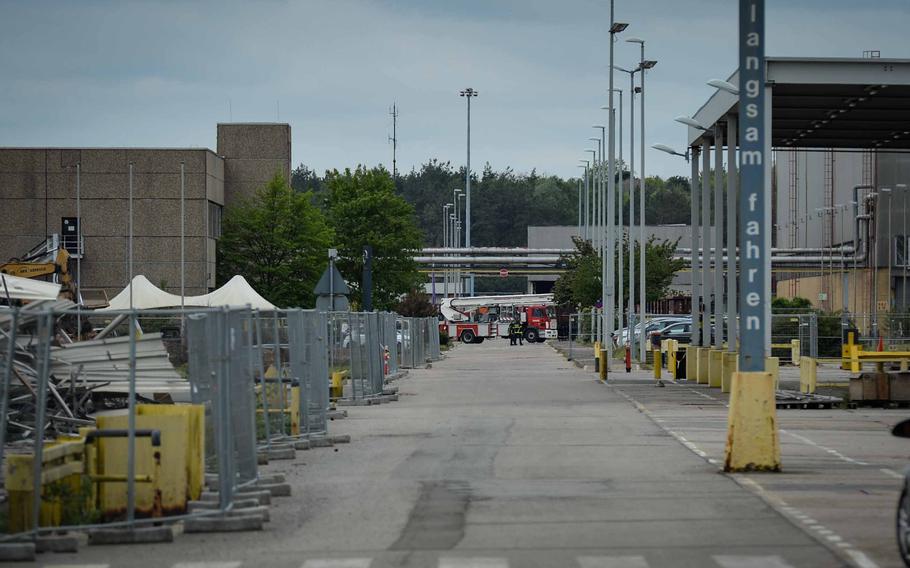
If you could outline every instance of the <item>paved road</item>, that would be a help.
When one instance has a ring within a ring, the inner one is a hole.
[[[225,535],[178,535],[175,544],[84,549],[77,555],[43,557],[47,564],[102,564],[148,568],[204,561],[203,567],[271,566],[300,568],[423,567],[469,568],[542,567],[612,568],[617,567],[827,567],[844,565],[838,556],[761,500],[681,444],[619,392],[571,365],[546,344],[511,347],[504,340],[458,347],[447,359],[400,382],[401,401],[387,405],[351,408],[349,419],[333,423],[333,432],[353,434],[351,446],[298,452],[296,461],[270,464],[266,472],[284,472],[294,487],[295,497],[277,500],[268,529],[260,533]]]

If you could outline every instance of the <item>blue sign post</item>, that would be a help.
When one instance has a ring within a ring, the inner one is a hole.
[[[741,323],[739,370],[743,372],[763,371],[765,367],[765,308],[770,301],[765,285],[770,251],[766,250],[767,212],[765,208],[765,161],[771,158],[765,155],[765,116],[764,0],[740,0],[740,43],[739,47],[740,135],[740,272],[742,281],[740,289]]]
[[[771,158],[766,136],[770,136],[765,96],[765,59],[764,0],[740,0],[739,95],[740,133],[739,137],[740,185],[739,207],[740,221],[740,346],[738,371],[733,374],[730,397],[727,440],[724,467],[725,471],[781,471],[779,438],[776,423],[776,393],[774,376],[765,370],[767,327],[770,323],[766,317],[770,296],[770,250],[766,177],[767,167]]]

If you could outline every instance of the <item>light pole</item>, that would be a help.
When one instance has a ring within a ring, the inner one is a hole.
[[[579,238],[582,236],[582,188],[581,179],[577,180],[578,202],[577,206],[578,218],[577,229]]]
[[[593,191],[593,221],[594,231],[593,242],[595,250],[602,253],[603,244],[602,234],[603,226],[601,220],[602,207],[603,185],[602,167],[603,163],[603,153],[602,142],[600,138],[592,137],[588,139],[596,143],[596,150],[592,175]]]
[[[443,212],[443,246],[444,248],[449,246],[449,209],[452,204],[446,204],[442,206]],[[449,279],[448,268],[444,266],[442,270],[443,278],[443,283],[444,297],[448,298],[448,283]]]
[[[461,188],[454,188],[453,191],[453,204],[456,222],[460,220],[458,198],[463,197]],[[459,232],[453,235],[453,246],[457,248],[460,244],[461,240]]]
[[[646,186],[645,153],[645,71],[654,67],[657,61],[645,59],[645,41],[640,38],[628,38],[626,42],[639,44],[641,56],[638,68],[641,72],[641,96],[640,100],[641,110],[640,122],[641,138],[640,143],[641,155],[639,204],[640,208],[639,215],[640,246],[641,250],[639,258],[639,299],[640,319],[642,323],[640,346],[640,360],[645,361],[647,345],[644,322],[646,313],[646,273],[645,250],[645,200]]]
[[[597,170],[597,150],[591,149],[587,149],[584,151],[592,153],[592,160],[593,166],[591,169],[592,184],[593,188],[592,199],[592,213],[596,213],[597,209],[596,204],[596,193],[597,195],[595,173]],[[592,233],[591,243],[595,247],[595,251],[597,247],[596,242],[597,225],[596,216],[592,216]],[[599,320],[594,327],[597,329],[596,339],[600,341],[600,333]]]
[[[460,91],[460,96],[465,97],[467,101],[467,150],[465,191],[466,197],[465,226],[465,245],[468,249],[472,246],[471,239],[471,178],[470,155],[470,116],[471,98],[478,96],[478,92],[470,87]],[[474,277],[472,272],[470,279],[470,288],[469,295],[474,296]]]
[[[601,244],[600,254],[601,264],[601,296],[602,300],[601,321],[601,328],[603,332],[603,339],[607,346],[608,362],[612,357],[612,347],[613,311],[612,281],[608,287],[608,273],[607,264],[608,258],[612,263],[613,251],[609,246],[612,242],[612,219],[606,213],[606,206],[610,204],[613,196],[611,189],[610,194],[610,199],[607,199],[604,183],[603,158],[603,153],[607,148],[605,137],[606,126],[594,125],[593,128],[601,130],[600,146],[602,151],[600,175],[601,183],[600,208],[600,223],[601,229],[599,233]],[[614,187],[608,180],[608,187]],[[611,155],[608,159],[612,162],[613,159]]]
[[[615,191],[617,173],[614,165],[613,172],[609,174],[614,184],[609,190],[611,203],[608,207],[608,216],[615,225],[608,239],[613,239],[608,244],[608,248],[612,251],[610,255],[611,261],[614,254],[618,253],[618,272],[616,279],[618,288],[615,292],[617,329],[623,329],[624,265],[624,258],[622,238],[624,234],[623,225],[623,199],[624,193],[622,179],[622,169],[618,171],[619,191]],[[618,143],[619,141],[618,158],[621,169],[623,154],[622,134],[623,108],[622,88],[611,88],[610,92],[617,92],[619,97]],[[615,238],[616,234],[615,227],[619,227],[620,242],[616,245]],[[615,112],[612,112],[614,121],[611,125],[611,132],[615,125]],[[610,106],[604,106],[601,110],[610,110]],[[611,160],[613,154],[611,149]],[[612,340],[610,346],[612,350]]]
[[[635,250],[634,227],[635,222],[634,161],[635,148],[634,141],[634,123],[635,95],[636,91],[634,79],[635,73],[640,72],[640,67],[630,70],[614,65],[613,68],[629,74],[630,78],[630,156],[629,169],[630,173],[629,182],[629,234],[628,241],[629,285],[628,310],[628,348],[634,353],[635,336],[634,331],[635,308],[634,289],[634,254]]]
[[[588,171],[590,163],[588,160],[578,160],[583,163],[577,167],[584,168],[584,193],[585,197],[584,204],[584,229],[583,240],[588,241],[590,229],[589,222],[589,217],[588,212],[590,208],[589,201]]]
[[[608,75],[609,79],[608,94],[609,119],[608,117],[609,137],[607,152],[608,156],[607,189],[607,249],[602,266],[602,281],[607,282],[607,260],[612,265],[615,252],[615,232],[613,225],[615,193],[615,115],[613,95],[615,90],[613,69],[615,36],[627,28],[629,24],[615,21],[614,6],[614,0],[610,1],[610,21],[609,62]],[[614,293],[611,276],[609,285],[604,284],[604,303],[608,304],[606,317],[607,323],[608,361],[612,359],[612,341]],[[621,306],[621,294],[618,300]]]

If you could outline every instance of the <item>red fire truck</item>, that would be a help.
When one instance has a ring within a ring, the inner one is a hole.
[[[525,325],[524,337],[528,342],[540,342],[557,337],[557,324],[552,294],[529,294],[525,295],[481,296],[444,299],[440,307],[440,312],[445,321],[440,321],[440,330],[448,333],[449,337],[458,339],[465,343],[481,343],[487,338],[508,337],[509,325],[517,319]]]

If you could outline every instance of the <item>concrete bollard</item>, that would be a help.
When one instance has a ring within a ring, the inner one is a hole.
[[[816,392],[817,382],[817,360],[811,357],[801,357],[800,366],[800,392],[808,394],[813,394]]]
[[[723,361],[724,351],[717,349],[711,349],[709,352],[709,372],[708,383],[709,387],[720,388],[722,387],[723,368]]]
[[[726,393],[731,392],[733,375],[738,371],[738,353],[734,352],[727,352],[723,354],[723,366],[721,386],[721,392]]]
[[[653,351],[654,367],[654,378],[659,381],[662,377],[662,351],[658,348]]]
[[[781,466],[780,445],[776,423],[776,403],[774,377],[771,372],[738,372],[733,375],[729,408],[727,440],[725,450],[724,470],[728,472],[755,471],[780,471]]]

